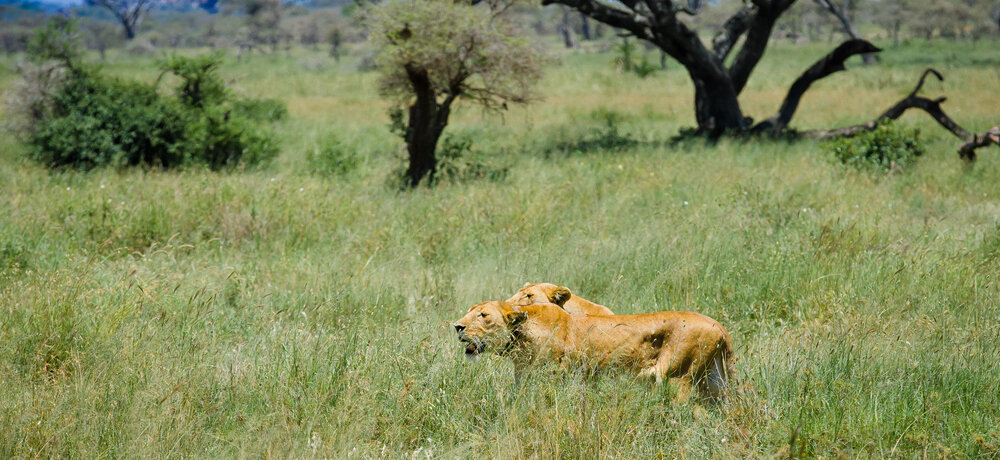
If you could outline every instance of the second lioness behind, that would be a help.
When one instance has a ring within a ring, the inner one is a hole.
[[[517,293],[505,302],[517,306],[525,306],[540,303],[553,303],[563,308],[566,312],[576,315],[615,315],[613,311],[606,307],[589,301],[573,294],[569,289],[549,283],[526,283]]]

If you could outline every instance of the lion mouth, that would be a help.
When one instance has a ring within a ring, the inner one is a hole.
[[[485,348],[484,344],[478,340],[465,338],[460,339],[466,343],[465,350],[465,354],[468,356],[474,356],[479,354],[483,352]]]

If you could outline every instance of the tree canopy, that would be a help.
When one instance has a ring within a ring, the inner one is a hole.
[[[396,0],[373,6],[367,12],[367,23],[370,29],[370,39],[379,51],[377,66],[380,72],[380,93],[395,104],[397,113],[407,106],[408,111],[404,137],[409,151],[410,163],[407,175],[413,186],[426,177],[433,179],[436,163],[434,152],[442,131],[447,124],[452,103],[459,98],[467,99],[489,109],[505,109],[508,103],[525,103],[532,98],[532,85],[540,77],[544,58],[529,39],[516,31],[512,25],[503,19],[503,5],[493,4],[472,5],[445,0]]]

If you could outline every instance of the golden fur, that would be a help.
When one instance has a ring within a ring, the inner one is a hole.
[[[569,289],[549,283],[527,283],[514,295],[505,302],[518,306],[525,306],[538,303],[552,303],[558,305],[571,314],[584,315],[614,315],[610,309],[602,305],[596,304],[573,294]]]
[[[525,367],[536,360],[547,359],[557,362],[561,367],[582,366],[592,369],[614,366],[631,370],[640,376],[649,377],[657,383],[667,380],[676,386],[678,399],[687,400],[693,386],[707,396],[721,397],[732,373],[733,345],[729,334],[723,326],[711,318],[693,312],[663,312],[632,315],[598,316],[571,315],[555,304],[541,303],[520,307],[501,301],[488,301],[474,306],[454,324],[460,340],[466,345],[466,355],[473,356],[491,350],[514,359],[516,378]]]

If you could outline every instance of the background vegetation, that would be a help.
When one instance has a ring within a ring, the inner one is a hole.
[[[403,161],[373,74],[356,72],[363,52],[332,60],[325,49],[304,48],[225,59],[218,71],[236,95],[277,99],[288,105],[288,116],[274,125],[278,156],[264,168],[219,172],[198,168],[51,172],[25,158],[26,148],[9,136],[0,138],[0,422],[0,457],[305,457],[394,456],[588,457],[941,456],[995,457],[1000,449],[1000,285],[1000,160],[988,149],[971,169],[957,160],[953,138],[920,113],[905,115],[899,125],[920,129],[925,154],[891,174],[847,168],[819,141],[670,141],[679,128],[693,125],[692,89],[679,65],[644,79],[617,71],[612,53],[572,52],[546,71],[543,102],[494,116],[472,108],[455,110],[446,177],[435,187],[400,193],[394,178]],[[720,407],[672,404],[669,387],[655,389],[615,372],[592,380],[539,370],[520,388],[513,388],[510,363],[495,356],[467,363],[449,325],[476,301],[507,297],[526,281],[556,281],[623,314],[672,309],[701,311],[725,323],[738,346],[742,393]],[[924,66],[937,66],[948,79],[925,88],[947,96],[952,115],[977,133],[996,124],[1000,53],[994,41],[915,41],[882,52],[882,65],[853,68],[819,83],[805,98],[797,127],[824,127],[866,120],[908,92]],[[749,112],[771,113],[802,66],[825,54],[830,46],[776,43],[752,78],[742,100]],[[150,83],[160,74],[156,58],[111,48],[105,72]],[[0,88],[12,88],[16,56],[0,59]]]

